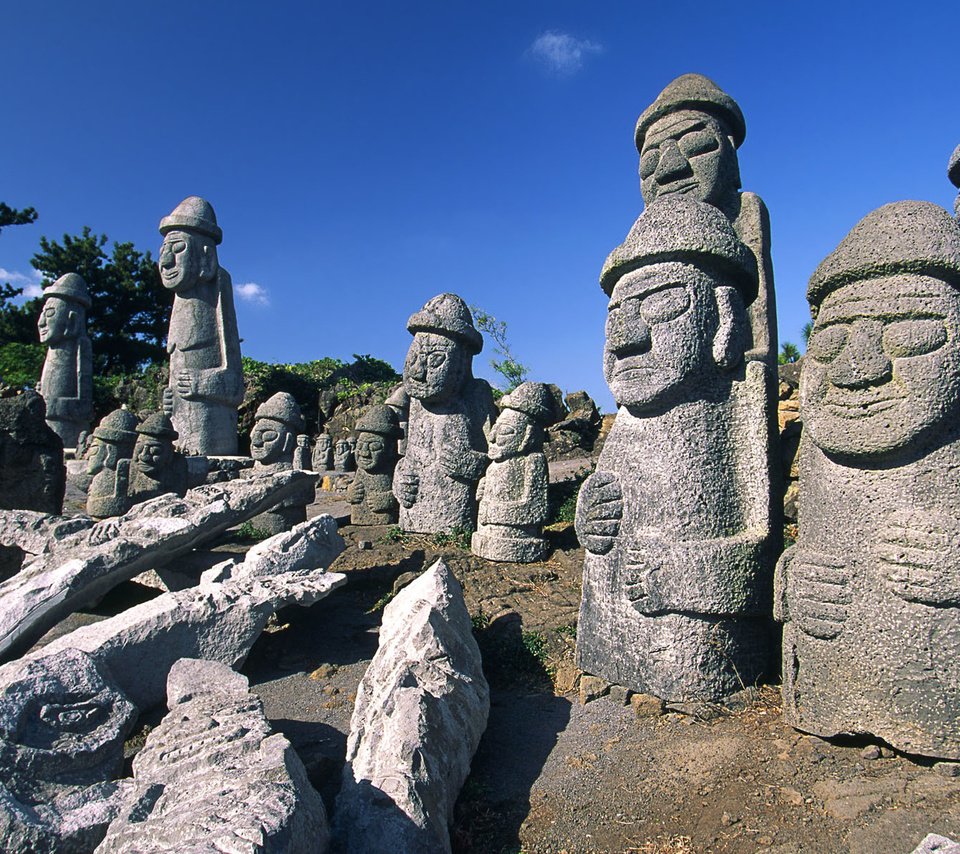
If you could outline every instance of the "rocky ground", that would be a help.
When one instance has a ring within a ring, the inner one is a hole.
[[[960,779],[958,766],[897,755],[880,744],[824,741],[800,734],[783,724],[776,685],[747,690],[726,707],[698,706],[667,710],[641,697],[630,703],[609,694],[584,705],[573,659],[582,554],[569,525],[560,524],[550,534],[553,551],[548,560],[532,565],[492,564],[471,556],[465,537],[402,536],[394,527],[340,528],[348,547],[331,568],[348,574],[349,584],[312,608],[284,610],[258,641],[243,671],[263,700],[272,725],[289,737],[329,807],[338,788],[355,689],[376,648],[380,611],[397,588],[442,555],[463,584],[491,689],[491,718],[457,806],[452,835],[455,853],[472,854],[507,852],[889,852],[910,852],[929,831],[960,839]],[[55,633],[114,611],[150,592],[131,584],[111,595],[95,613],[76,615]],[[193,559],[197,569],[250,546],[235,536]],[[340,491],[321,491],[311,513],[348,514]],[[552,477],[568,477],[590,463],[586,458],[553,466]],[[146,721],[128,746],[131,756],[156,717]]]

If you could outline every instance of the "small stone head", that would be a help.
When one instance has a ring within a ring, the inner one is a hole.
[[[353,468],[354,458],[353,448],[350,441],[345,437],[336,441],[334,447],[334,458],[335,468],[340,471],[347,471]]]
[[[218,227],[213,207],[202,198],[191,196],[180,203],[168,217],[162,218],[159,229],[164,238],[160,250],[159,267],[164,287],[177,293],[186,292],[200,283],[212,280],[217,274],[219,267],[217,248],[222,239],[222,230]]]
[[[672,194],[683,194],[720,207],[726,206],[740,188],[739,164],[736,151],[745,136],[745,123],[738,104],[709,79],[698,74],[686,74],[672,81],[638,119],[635,139],[640,158],[641,191],[646,205],[652,204],[657,198]]]
[[[137,439],[137,417],[127,410],[123,408],[113,411],[103,418],[94,430],[86,456],[88,475],[94,475],[105,469],[115,471],[119,460],[132,458],[135,443]]]
[[[377,405],[369,408],[358,421],[356,428],[358,432],[355,454],[358,468],[368,472],[391,471],[397,459],[397,441],[400,436],[400,428],[395,412],[387,405]]]
[[[175,453],[174,442],[179,436],[178,432],[174,429],[169,416],[161,412],[150,414],[136,429],[138,436],[135,446],[133,458],[138,470],[156,481],[173,463]]]
[[[525,382],[501,399],[500,404],[502,410],[491,430],[488,440],[488,457],[495,462],[537,450],[543,445],[543,425],[549,421],[552,409],[552,400],[546,386],[541,383]]]
[[[482,337],[473,325],[472,317],[468,308],[461,298],[453,294],[445,293],[432,298],[423,308],[409,319],[407,328],[415,336],[406,358],[403,375],[405,390],[410,397],[429,403],[437,403],[452,400],[472,375],[472,357],[482,350]]]
[[[726,217],[717,209],[687,196],[669,195],[646,208],[623,243],[607,259],[601,277],[601,286],[609,297],[603,372],[616,401],[635,412],[664,408],[700,396],[721,374],[740,364],[750,334],[745,306],[756,296],[756,260],[748,248],[741,243]]]
[[[815,319],[801,378],[801,408],[805,428],[819,448],[841,456],[870,457],[904,450],[954,427],[960,414],[960,228],[944,209],[926,202],[907,201],[888,204],[867,215],[820,265],[809,282],[808,297]]]
[[[38,332],[41,343],[53,345],[78,337],[86,331],[86,310],[92,305],[86,284],[80,276],[69,272],[44,289],[45,302],[38,320]]]
[[[285,392],[278,392],[261,405],[256,411],[254,424],[251,434],[251,455],[258,464],[269,465],[285,462],[292,463],[298,435],[306,429],[300,408],[293,396]]]

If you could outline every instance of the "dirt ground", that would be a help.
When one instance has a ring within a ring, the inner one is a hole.
[[[471,556],[463,539],[404,536],[389,527],[354,528],[346,523],[340,528],[348,547],[331,568],[348,574],[348,584],[310,609],[286,609],[257,642],[243,670],[262,699],[273,726],[291,740],[330,809],[339,784],[355,689],[376,648],[381,608],[398,586],[442,556],[463,585],[491,689],[491,717],[456,808],[452,837],[455,854],[498,854],[502,852],[824,852],[908,854],[930,831],[960,839],[960,778],[957,766],[902,756],[879,744],[825,741],[796,732],[782,722],[777,685],[761,686],[744,692],[727,705],[660,709],[654,704],[632,705],[608,696],[581,704],[573,658],[583,553],[568,525],[549,532],[553,550],[548,560],[531,565],[493,564]],[[348,510],[340,492],[322,492],[310,515],[327,511],[342,518]],[[103,602],[98,614],[111,613],[130,595],[129,589]],[[215,552],[241,552],[246,546],[227,539]],[[76,615],[70,624],[97,619],[99,615]],[[198,563],[211,563],[215,555],[197,556]],[[570,463],[562,471],[569,474],[580,466]]]

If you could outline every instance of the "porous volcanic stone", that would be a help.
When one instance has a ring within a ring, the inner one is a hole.
[[[395,411],[386,405],[376,405],[369,408],[357,422],[358,433],[356,454],[357,472],[347,491],[347,498],[351,505],[351,525],[378,525],[395,524],[398,520],[399,505],[392,491],[393,474],[398,460],[397,446],[402,435]]]
[[[62,439],[46,424],[44,399],[30,390],[13,397],[0,399],[0,509],[7,510],[23,509],[58,515],[62,510],[66,484],[66,471],[64,465]]]

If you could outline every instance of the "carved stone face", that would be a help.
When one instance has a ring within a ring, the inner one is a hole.
[[[332,449],[332,440],[329,434],[319,434],[316,440],[315,450],[318,455],[327,455]]]
[[[174,449],[171,442],[152,436],[142,435],[137,439],[134,451],[134,459],[140,471],[156,480],[172,464],[174,457]]]
[[[679,262],[667,262],[644,267],[627,274],[616,283],[608,307],[604,360],[605,379],[618,403],[638,410],[664,404],[672,394],[683,400],[681,387],[713,368],[712,343],[718,328],[719,318],[714,289],[719,283],[712,275],[690,264]]]
[[[358,467],[369,472],[375,471],[387,465],[389,461],[388,441],[385,437],[375,433],[361,432],[358,437],[355,454]]]
[[[92,476],[105,469],[116,470],[119,457],[119,447],[115,444],[95,436],[91,440],[86,456],[87,462],[87,474]]]
[[[491,460],[496,461],[504,460],[518,455],[523,452],[528,429],[531,425],[529,417],[518,411],[511,409],[505,409],[498,417],[490,433],[488,445],[488,455]]]
[[[70,328],[74,325],[70,323],[72,310],[70,304],[66,301],[58,298],[50,297],[45,302],[38,321],[38,330],[41,343],[50,345],[59,343],[69,338],[76,337],[78,330]]]
[[[960,292],[936,278],[914,274],[900,274],[845,285],[824,298],[811,336],[801,381],[801,405],[805,425],[817,445],[828,452],[854,456],[871,456],[901,449],[930,433],[954,423],[960,412]]]
[[[202,280],[208,280],[216,271],[216,248],[212,241],[201,235],[175,230],[166,233],[159,254],[159,266],[163,285],[168,289],[178,293],[188,290]]]
[[[254,460],[264,465],[280,462],[287,458],[292,459],[293,437],[288,428],[280,422],[265,417],[256,422],[251,433],[251,455]]]
[[[702,201],[719,206],[739,189],[739,169],[736,150],[729,138],[715,119],[707,114],[691,110],[672,112],[653,123],[645,134],[640,160],[641,191],[645,204],[649,206],[659,196],[676,193],[689,194]]]
[[[434,333],[416,332],[406,358],[403,375],[405,389],[410,397],[426,402],[442,402],[450,399],[460,390],[466,378],[471,357],[465,347],[454,339]]]

